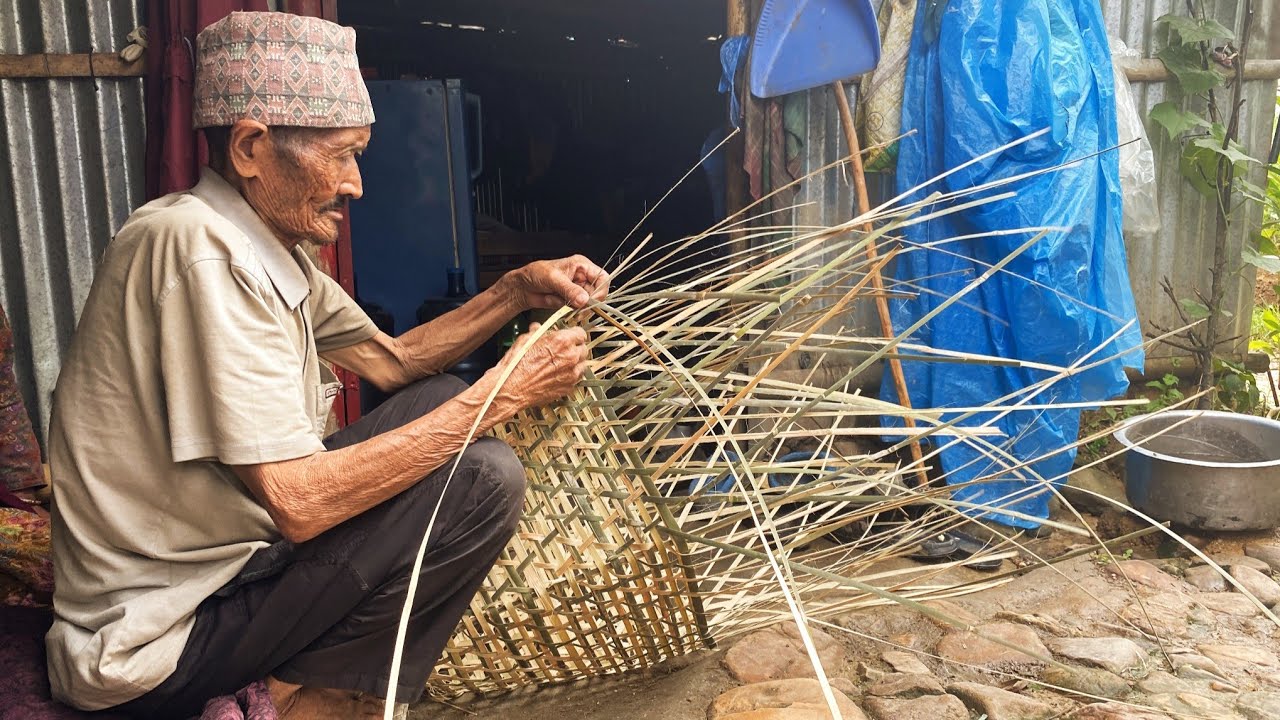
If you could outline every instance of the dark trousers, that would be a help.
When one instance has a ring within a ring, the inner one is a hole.
[[[452,460],[407,491],[303,544],[280,542],[256,553],[237,578],[199,606],[192,632],[173,674],[154,690],[118,708],[138,718],[185,718],[199,714],[208,698],[228,694],[269,674],[286,682],[312,687],[348,689],[385,697],[396,631],[416,552],[452,465]],[[483,438],[466,450],[444,498],[421,571],[398,680],[397,701],[412,702],[420,698],[428,676],[471,599],[516,526],[523,503],[524,469],[510,448],[493,438]],[[345,447],[409,423],[459,393],[467,385],[446,374],[423,380],[399,392],[374,412],[324,441],[329,450]]]

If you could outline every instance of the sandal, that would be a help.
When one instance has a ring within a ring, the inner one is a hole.
[[[970,558],[988,549],[991,545],[960,530],[948,530],[940,533],[921,542],[919,551],[908,557],[925,562],[957,561]],[[963,564],[976,570],[987,572],[998,570],[1002,564],[1002,559],[983,559]]]

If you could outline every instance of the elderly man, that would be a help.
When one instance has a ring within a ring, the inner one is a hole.
[[[313,266],[300,244],[335,242],[346,201],[362,196],[356,159],[369,141],[373,112],[355,61],[353,30],[315,19],[276,13],[236,13],[206,29],[198,38],[195,119],[209,140],[211,160],[195,189],[155,200],[134,213],[105,252],[57,387],[50,447],[54,473],[55,623],[47,637],[49,674],[55,697],[83,709],[115,708],[139,718],[190,717],[210,698],[246,688],[270,699],[284,718],[361,717],[381,713],[396,630],[416,548],[432,517],[437,515],[410,620],[398,695],[416,700],[455,625],[515,527],[522,503],[523,468],[509,448],[483,434],[520,411],[565,397],[581,377],[588,356],[583,331],[557,331],[501,361],[513,374],[482,413],[499,377],[493,370],[472,387],[441,373],[525,309],[585,305],[606,295],[608,275],[582,257],[532,264],[509,275],[449,315],[392,339],[380,333],[337,284]],[[378,411],[322,441],[322,431],[338,386],[325,360],[349,369],[383,389],[400,391]],[[457,453],[461,464],[444,492]],[[474,425],[481,440],[463,444]]]

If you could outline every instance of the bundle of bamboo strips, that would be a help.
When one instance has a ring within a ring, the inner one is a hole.
[[[908,343],[911,327],[895,339],[858,337],[843,325],[855,303],[875,300],[870,279],[897,252],[890,246],[869,255],[868,244],[883,244],[900,227],[962,208],[1012,199],[997,183],[916,203],[892,203],[833,228],[755,227],[747,231],[749,250],[725,254],[730,234],[744,232],[745,222],[732,220],[694,238],[651,250],[643,245],[618,266],[630,279],[605,302],[574,319],[561,312],[553,321],[582,323],[590,332],[594,359],[589,377],[575,397],[552,408],[526,412],[497,433],[525,460],[530,484],[524,519],[457,631],[432,682],[433,693],[486,692],[641,668],[789,616],[802,621],[874,603],[919,601],[985,587],[987,580],[956,586],[935,580],[936,570],[892,571],[886,562],[906,555],[921,539],[964,521],[962,510],[942,491],[903,482],[924,468],[859,439],[881,435],[880,416],[911,417],[916,427],[894,430],[898,436],[977,444],[1007,467],[1027,474],[1026,466],[999,454],[1004,441],[992,426],[960,427],[934,409],[909,409],[865,396],[850,387],[855,376],[886,357],[1006,365],[1014,360],[942,352]],[[1039,388],[973,413],[1034,405]],[[1045,236],[1045,227],[1006,230],[1027,237],[1019,253]],[[808,359],[807,373],[781,372],[800,353]],[[970,291],[1001,269],[1010,256],[973,281]],[[1073,369],[1040,366],[1056,380],[1069,376]],[[668,269],[677,257],[689,271],[675,279]],[[841,529],[839,544],[815,542]],[[965,291],[943,303],[964,302]]]

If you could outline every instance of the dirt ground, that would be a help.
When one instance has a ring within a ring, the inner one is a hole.
[[[1260,306],[1275,306],[1280,303],[1280,296],[1278,296],[1275,288],[1280,282],[1280,274],[1258,271],[1255,286],[1255,303]]]
[[[1263,617],[1209,611],[1186,600],[1197,591],[1165,595],[1127,584],[1109,561],[1098,556],[1084,555],[1051,567],[1037,567],[997,587],[950,600],[949,613],[966,612],[981,621],[1010,621],[1031,627],[1045,639],[1057,637],[1129,637],[1151,654],[1153,669],[1165,664],[1166,653],[1193,652],[1199,643],[1223,643],[1280,649],[1280,629]],[[725,647],[669,662],[651,670],[453,705],[427,700],[410,710],[414,720],[461,720],[474,717],[514,720],[705,720],[708,705],[721,693],[737,685],[722,663]],[[880,661],[881,653],[898,648],[912,649],[942,682],[979,682],[1015,690],[1067,712],[1080,704],[1075,698],[986,671],[955,666],[931,655],[935,645],[950,629],[914,611],[889,605],[837,617],[826,631],[839,639],[848,651],[845,666],[827,668],[830,675],[862,686],[887,667]],[[1240,556],[1244,542],[1280,538],[1280,532],[1191,538],[1211,557]],[[1114,550],[1117,554],[1149,559],[1175,576],[1189,565],[1188,559],[1158,559],[1156,555],[1173,553],[1150,536]],[[1035,541],[1035,552],[1057,557],[1078,546],[1078,538],[1060,533],[1047,540]],[[1194,607],[1194,631],[1147,634],[1134,630],[1133,625],[1159,630],[1169,621],[1182,622],[1186,607]],[[1105,534],[1121,534],[1134,528],[1114,519],[1086,517]],[[974,578],[973,570],[957,569],[948,572]],[[1235,678],[1239,691],[1251,680]],[[1006,561],[1004,571],[1015,566]]]

